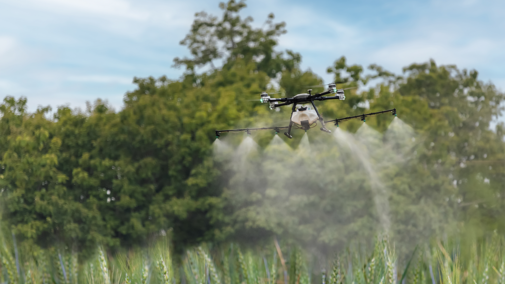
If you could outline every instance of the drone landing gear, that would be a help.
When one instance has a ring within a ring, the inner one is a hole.
[[[333,133],[331,131],[327,129],[326,129],[324,126],[319,129],[322,131],[328,133]],[[322,120],[321,121],[322,123]]]
[[[321,121],[321,126],[320,130],[327,133],[331,133],[331,131],[326,128],[325,125],[324,121],[322,117],[319,113],[316,106],[315,105],[313,101],[311,101],[312,106],[313,106],[315,111],[319,118],[320,123]]]
[[[288,131],[283,134],[285,135],[290,139],[292,139],[292,135],[290,133],[292,128],[293,120],[292,122],[293,115],[296,109],[296,103],[293,103],[292,111],[290,121],[288,128]]]

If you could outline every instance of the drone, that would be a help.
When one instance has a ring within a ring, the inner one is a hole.
[[[292,97],[286,98],[271,98],[268,93],[264,92],[261,95],[260,102],[267,104],[273,109],[284,106],[292,105],[292,109],[289,126],[276,127],[252,128],[225,130],[215,130],[216,138],[219,138],[221,133],[236,132],[245,132],[251,135],[251,131],[268,130],[274,130],[277,135],[281,130],[288,129],[283,134],[292,140],[291,130],[294,128],[298,129],[302,129],[306,131],[316,126],[318,121],[321,123],[321,131],[332,133],[326,127],[326,123],[333,123],[338,127],[339,123],[347,120],[360,118],[365,123],[366,117],[391,112],[395,117],[397,114],[395,108],[378,112],[364,114],[325,121],[319,112],[313,101],[340,100],[345,100],[344,89],[337,89],[335,83],[330,83],[326,91],[312,95],[312,91],[310,88],[306,93],[298,94]],[[333,96],[327,96],[325,95],[336,94]]]

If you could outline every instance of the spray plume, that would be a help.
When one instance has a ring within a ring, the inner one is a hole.
[[[380,133],[364,123],[356,133],[347,132],[339,128],[335,129],[333,135],[311,131],[310,144],[307,132],[303,135],[296,150],[292,150],[281,137],[275,135],[265,148],[261,149],[251,137],[247,136],[235,149],[229,160],[231,171],[227,171],[228,190],[234,212],[231,218],[235,220],[242,237],[249,241],[266,236],[265,231],[303,243],[310,242],[310,247],[323,251],[333,248],[345,246],[349,239],[372,239],[376,234],[385,233],[410,241],[430,235],[435,229],[431,224],[438,224],[432,220],[440,217],[428,199],[424,199],[421,205],[415,196],[410,196],[407,189],[420,186],[411,183],[409,177],[416,173],[411,170],[417,167],[415,147],[419,139],[408,125],[396,118],[385,133]],[[399,213],[407,206],[424,206],[425,216],[412,216]]]

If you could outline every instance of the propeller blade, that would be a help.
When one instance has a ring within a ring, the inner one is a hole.
[[[357,86],[353,87],[350,87],[342,89],[342,90],[346,90],[358,88]]]
[[[318,85],[306,86],[304,87],[323,87],[327,86],[331,84],[337,84],[335,85],[342,84],[351,83],[349,82],[332,82],[330,83],[322,84]]]

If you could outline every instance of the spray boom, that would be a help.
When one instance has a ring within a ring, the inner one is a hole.
[[[364,122],[366,121],[366,117],[376,115],[390,112],[394,115],[396,116],[396,109],[391,109],[389,110],[388,110],[377,112],[372,113],[364,114],[353,116],[342,118],[335,119],[333,120],[325,121],[325,123],[332,122],[334,122],[338,127],[339,122],[340,122],[352,119],[358,118],[362,120]]]

